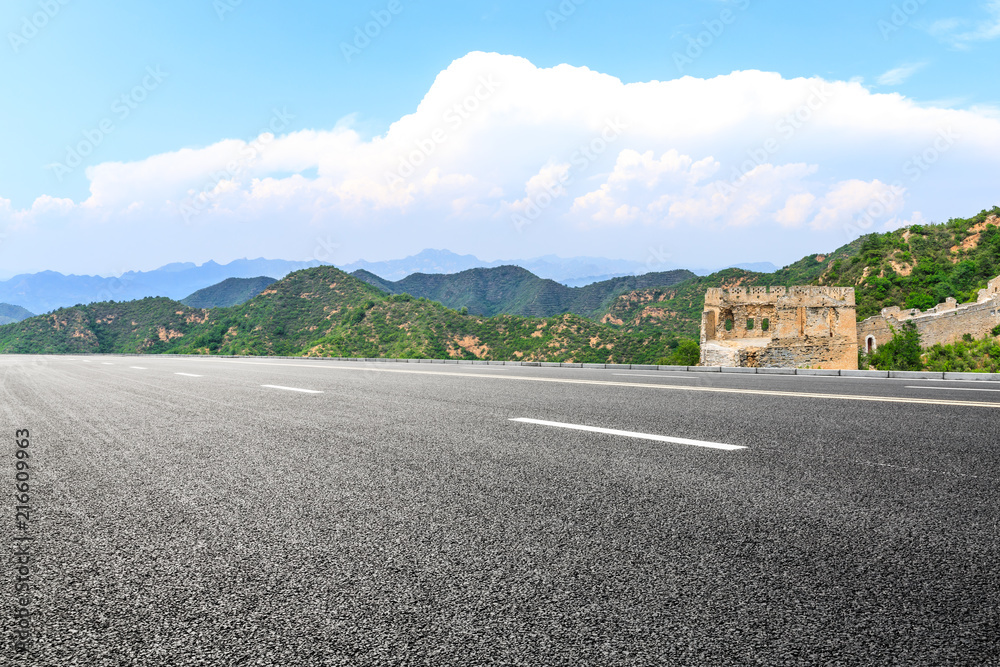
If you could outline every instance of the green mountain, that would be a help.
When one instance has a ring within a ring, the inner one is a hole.
[[[611,305],[603,320],[633,331],[657,325],[676,335],[695,337],[699,335],[705,293],[708,287],[818,285],[855,286],[859,321],[877,314],[885,307],[896,306],[926,310],[952,296],[961,303],[976,300],[978,290],[1000,273],[1000,206],[967,219],[953,219],[946,223],[914,226],[886,233],[869,234],[828,254],[810,255],[774,273],[760,273],[731,269],[696,278],[666,289],[643,289],[620,295]]]
[[[568,313],[589,317],[601,316],[617,295],[624,291],[654,287],[667,287],[695,277],[693,273],[683,270],[617,278],[575,288],[566,286],[552,280],[539,278],[525,269],[515,266],[503,266],[492,268],[477,268],[454,274],[414,274],[396,282],[385,280],[366,271],[356,271],[351,275],[392,294],[407,294],[439,302],[452,309],[467,308],[470,313],[489,317],[500,314],[518,315],[528,317],[548,317]]]
[[[245,303],[267,289],[277,279],[266,277],[259,277],[255,278],[230,278],[209,287],[197,291],[180,301],[189,307],[202,309],[231,307]]]
[[[391,295],[332,267],[320,267],[292,273],[247,303],[230,308],[196,310],[164,298],[125,303],[105,303],[65,309],[0,329],[0,352],[124,352],[481,359],[513,359],[547,361],[654,363],[677,347],[679,341],[661,331],[640,334],[624,331],[572,314],[548,318],[530,318],[502,315],[491,318],[463,315],[436,302],[407,295]]]
[[[22,307],[5,303],[0,303],[0,326],[24,320],[34,316],[34,314]]]
[[[149,297],[138,301],[124,302],[107,302],[61,309],[49,314],[32,318],[0,328],[0,353],[49,354],[78,353],[154,353],[165,352],[175,346],[177,340],[190,333],[206,322],[208,312],[192,309],[166,298]]]

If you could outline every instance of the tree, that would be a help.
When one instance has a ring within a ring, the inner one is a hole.
[[[880,370],[918,371],[923,369],[922,354],[919,331],[912,319],[904,322],[901,330],[893,330],[893,337],[889,342],[884,344],[868,357],[868,364]]]

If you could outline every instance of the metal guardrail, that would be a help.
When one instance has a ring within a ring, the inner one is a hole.
[[[748,368],[685,366],[665,366],[642,364],[608,364],[541,362],[425,359],[350,358],[328,357],[223,355],[159,355],[114,353],[109,354],[53,355],[38,356],[76,356],[193,358],[198,359],[273,359],[309,361],[325,361],[383,363],[437,364],[454,365],[499,365],[533,367],[602,369],[711,373],[736,374],[785,375],[840,377],[859,377],[893,379],[921,379],[971,381],[1000,381],[1000,374],[992,373],[891,371],[778,368]],[[23,355],[0,355],[5,356],[27,356]]]

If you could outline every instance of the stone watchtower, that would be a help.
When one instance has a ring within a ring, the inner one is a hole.
[[[858,345],[854,288],[847,287],[796,287],[734,287],[730,289],[711,288],[707,291],[701,329],[701,362],[703,366],[857,369]]]

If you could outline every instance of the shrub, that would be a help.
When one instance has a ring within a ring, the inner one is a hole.
[[[1000,325],[994,327],[991,332],[994,337],[1000,336]]]
[[[681,339],[677,346],[669,356],[662,358],[657,361],[657,365],[676,366],[696,366],[700,361],[700,345],[697,341],[689,339]]]

